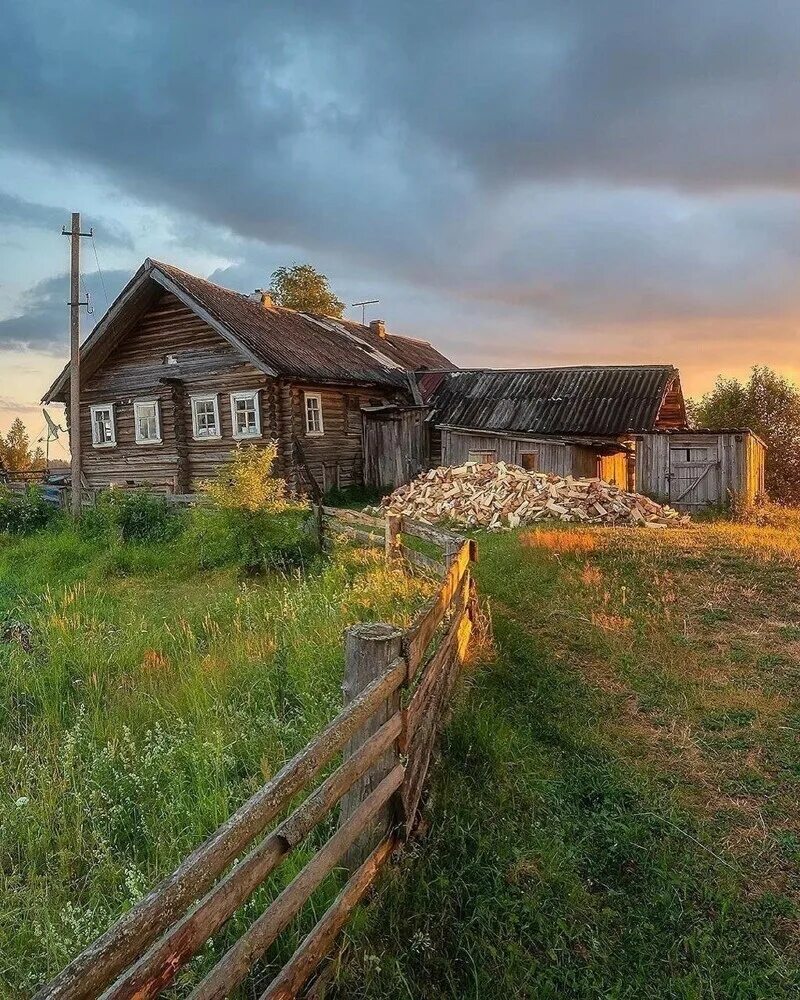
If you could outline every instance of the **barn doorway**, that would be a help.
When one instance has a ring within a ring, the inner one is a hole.
[[[720,466],[717,441],[713,440],[701,443],[692,441],[678,442],[671,442],[670,449],[669,499],[671,504],[679,504],[687,506],[703,506],[720,501]]]

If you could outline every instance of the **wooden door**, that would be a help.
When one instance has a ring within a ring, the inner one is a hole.
[[[670,442],[670,468],[669,479],[671,504],[683,507],[700,507],[720,501],[720,470],[717,441],[702,441]]]

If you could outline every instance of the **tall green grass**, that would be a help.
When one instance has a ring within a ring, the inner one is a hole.
[[[424,595],[427,586],[388,569],[376,558],[351,547],[288,573],[247,576],[233,563],[202,570],[200,551],[190,531],[167,542],[130,544],[107,532],[96,535],[61,524],[49,531],[23,538],[0,539],[0,995],[25,996],[58,970],[184,857],[318,731],[341,707],[342,630],[357,620],[407,621]],[[279,879],[291,874],[304,857],[302,850]]]

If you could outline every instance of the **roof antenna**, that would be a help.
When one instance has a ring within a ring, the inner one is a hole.
[[[362,325],[366,325],[365,322],[365,309],[366,305],[371,304],[376,304],[380,302],[379,298],[374,300],[365,300],[357,302],[352,303],[351,307],[361,306],[362,310]]]

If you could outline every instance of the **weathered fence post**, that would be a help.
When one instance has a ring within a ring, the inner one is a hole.
[[[393,515],[387,515],[385,521],[385,555],[387,563],[391,564],[398,561],[401,557],[399,536],[401,528],[401,518]]]
[[[366,623],[353,626],[345,630],[345,677],[342,687],[345,705],[351,701],[370,683],[382,674],[393,660],[401,656],[403,632],[397,627],[382,623]],[[357,781],[341,800],[339,825],[343,825],[363,800],[398,763],[397,748],[391,748],[377,761],[366,775]],[[391,807],[387,807],[376,819],[375,823],[361,835],[346,856],[345,864],[352,871],[365,859],[375,845],[377,838],[382,835],[391,819]],[[400,710],[400,691],[397,690],[360,730],[356,732],[343,751],[345,759],[354,752],[393,715]]]

